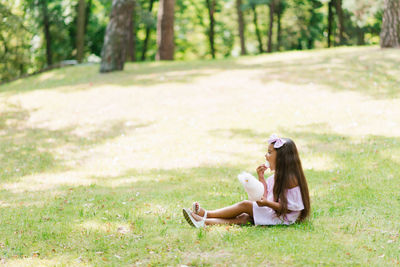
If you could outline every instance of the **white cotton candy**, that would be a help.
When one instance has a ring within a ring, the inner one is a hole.
[[[257,179],[252,175],[251,174],[246,172],[241,172],[238,176],[239,181],[241,182],[244,188],[248,195],[248,199],[251,201],[256,201],[261,200],[262,197],[264,193],[264,185]]]
[[[265,164],[264,164],[266,168],[270,168],[270,164],[267,160]]]

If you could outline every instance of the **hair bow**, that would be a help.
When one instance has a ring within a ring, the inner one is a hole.
[[[270,144],[274,143],[274,148],[279,148],[283,146],[286,142],[286,141],[280,138],[275,134],[272,134],[268,140],[269,145]]]

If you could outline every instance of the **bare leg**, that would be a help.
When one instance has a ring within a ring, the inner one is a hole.
[[[207,214],[207,218],[211,218],[230,219],[235,218],[243,213],[245,213],[253,217],[253,203],[250,201],[246,200],[241,202],[240,202],[230,206],[215,210],[209,210]],[[203,216],[204,216],[204,212],[205,212],[203,208],[200,208],[198,215]],[[192,213],[193,216],[193,214],[197,215],[198,214]],[[197,221],[196,217],[195,218]]]
[[[242,214],[234,218],[225,219],[221,218],[207,218],[205,222],[206,225],[228,224],[234,224],[243,225],[249,223],[247,222],[254,223],[253,218],[249,215],[245,213],[242,213]],[[194,219],[198,221],[202,219],[202,217],[198,215],[194,214],[193,215]]]

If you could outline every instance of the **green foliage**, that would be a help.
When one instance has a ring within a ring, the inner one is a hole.
[[[46,67],[46,43],[43,27],[43,9],[39,3],[46,3],[50,22],[51,47],[53,63],[76,58],[76,42],[77,0],[49,0],[44,2],[37,0],[9,1],[1,0],[0,49],[0,80],[5,81],[27,73],[32,73]],[[275,12],[273,35],[273,50],[296,50],[326,47],[327,23],[327,0],[274,0]],[[208,39],[209,19],[205,0],[200,1],[190,0],[176,0],[175,19],[175,59],[180,60],[211,58]],[[345,20],[345,36],[347,45],[364,44],[375,44],[379,42],[379,36],[383,1],[364,0],[360,1],[343,1]],[[217,58],[236,56],[240,53],[236,8],[236,0],[216,0],[215,21],[215,45]],[[85,59],[92,55],[100,57],[105,32],[111,10],[111,0],[87,0],[85,47]],[[145,60],[154,60],[157,51],[156,32],[158,1],[154,0],[153,9],[149,11],[149,0],[137,0],[135,14],[136,54],[137,61],[141,59],[147,28],[150,30]],[[259,46],[253,22],[253,11],[251,7],[255,5],[258,16],[258,24],[264,49],[266,48],[269,20],[269,5],[272,0],[242,0],[242,9],[244,13],[246,46],[249,54],[259,54]],[[335,14],[333,30],[336,37],[333,44],[337,44],[337,19]],[[278,13],[280,14],[281,30],[278,37],[277,26]],[[278,38],[280,43],[278,48]]]
[[[29,53],[30,43],[32,36],[31,32],[24,26],[23,12],[16,13],[14,5],[0,2],[0,81],[10,79],[21,75],[27,72],[32,66]]]

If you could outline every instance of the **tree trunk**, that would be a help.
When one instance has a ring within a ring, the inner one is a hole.
[[[247,53],[245,45],[245,38],[244,33],[245,25],[243,16],[242,5],[242,0],[236,0],[236,5],[238,17],[238,27],[240,39],[241,51],[241,55],[246,55]]]
[[[150,36],[151,27],[148,25],[146,25],[146,32],[144,41],[143,46],[141,58],[142,61],[144,61],[146,57],[147,47],[148,49],[148,43]],[[150,0],[148,12],[149,11],[150,15],[151,14],[153,7],[154,0]]]
[[[328,48],[331,47],[331,37],[332,33],[333,15],[333,0],[330,0],[328,4],[328,34],[327,36]]]
[[[79,0],[78,7],[77,28],[77,32],[76,43],[77,53],[76,57],[78,62],[81,63],[83,59],[84,55],[84,47],[85,29],[85,25],[86,5],[86,0]]]
[[[335,0],[335,7],[338,18],[339,37],[339,44],[341,45],[345,44],[344,34],[345,30],[344,25],[344,15],[342,7],[342,0]]]
[[[361,27],[357,26],[356,27],[357,41],[357,45],[365,45],[364,35],[364,31]]]
[[[280,51],[281,43],[281,18],[283,11],[280,2],[277,12],[277,51]]]
[[[85,31],[86,33],[87,26],[91,15],[92,9],[92,0],[88,0],[87,5],[86,3],[85,19]]]
[[[272,35],[273,31],[274,13],[275,5],[274,0],[272,0],[269,5],[269,24],[268,37],[268,41],[267,52],[270,53],[272,52]]]
[[[135,22],[135,4],[132,9],[132,13],[129,19],[130,21],[129,23],[128,36],[127,53],[126,58],[127,56],[127,61],[132,61],[132,62],[136,61],[136,41]]]
[[[44,32],[46,43],[46,53],[47,65],[50,66],[52,65],[52,48],[51,50],[52,41],[50,31],[50,26],[48,10],[47,4],[47,0],[42,0],[40,1],[42,10]]]
[[[130,20],[130,16],[132,16],[132,11],[134,4],[134,0],[113,0],[110,21],[107,27],[105,35],[101,56],[102,54],[102,58],[100,72],[108,72],[118,70],[123,70],[126,54],[127,40],[129,28]]]
[[[258,25],[258,20],[257,16],[256,5],[252,4],[251,7],[253,11],[253,21],[255,28],[257,38],[259,46],[259,52],[262,53],[264,52],[261,36],[261,34]]]
[[[215,26],[214,15],[216,2],[215,1],[217,0],[206,0],[209,16],[209,41],[210,45],[211,55],[214,60],[215,56],[215,52],[214,35],[214,24]]]
[[[158,17],[157,28],[157,38],[158,50],[156,56],[156,60],[173,60],[174,56],[174,10],[175,0],[160,0],[159,5]]]
[[[383,48],[396,47],[400,47],[399,37],[400,25],[400,0],[385,0],[384,5],[384,12],[383,16],[382,27],[380,35],[380,46]]]

